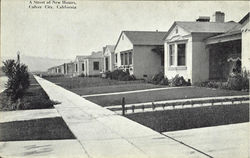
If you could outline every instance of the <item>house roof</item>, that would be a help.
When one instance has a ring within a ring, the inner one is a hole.
[[[123,31],[124,34],[128,37],[132,44],[137,45],[163,45],[164,41],[163,42],[163,38],[167,32],[150,31]]]
[[[226,32],[222,34],[208,38],[207,40],[216,39],[222,38],[228,36],[235,36],[233,35],[241,34],[241,30],[243,27],[243,23],[249,18],[250,12],[249,12],[238,22],[240,23],[236,23],[238,24]]]
[[[106,45],[106,49],[107,48],[111,51],[109,52],[114,52],[115,46],[116,45]]]
[[[82,61],[88,57],[89,56],[84,55],[86,56],[76,56],[76,61],[78,58],[78,61]]]
[[[249,19],[250,12],[249,12],[238,22],[241,24],[242,24],[248,19]]]
[[[98,58],[103,57],[103,52],[101,51],[97,51],[99,52],[91,52],[93,53],[86,58]]]
[[[221,23],[222,22],[192,22],[176,21],[171,27],[168,32],[164,38],[165,39],[169,34],[173,28],[177,25],[181,27],[187,31],[191,33],[224,33],[236,26],[240,24],[233,21]]]
[[[229,30],[225,33],[215,36],[208,38],[208,40],[211,39],[215,39],[223,37],[230,36],[234,35],[239,34],[241,33],[242,25],[238,24],[240,25],[237,25]]]

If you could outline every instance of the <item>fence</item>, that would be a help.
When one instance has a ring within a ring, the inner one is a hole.
[[[181,108],[195,107],[220,105],[229,105],[249,103],[249,97],[226,98],[220,99],[215,99],[199,100],[183,101],[167,103],[156,103],[152,102],[151,104],[144,104],[135,106],[135,105],[128,106],[126,107],[125,103],[125,99],[123,96],[122,101],[122,106],[113,107],[111,108],[106,108],[108,109],[117,112],[122,112],[122,115],[124,115],[129,111],[131,111],[131,113],[135,113],[136,110],[139,110],[139,112],[150,111],[154,111],[157,109],[161,108],[161,110],[172,110],[177,108],[178,106],[178,109]]]

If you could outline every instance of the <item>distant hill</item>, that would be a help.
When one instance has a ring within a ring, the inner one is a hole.
[[[44,57],[39,57],[29,56],[21,55],[20,58],[21,63],[23,63],[27,65],[29,69],[29,71],[33,72],[35,71],[42,72],[47,71],[48,68],[72,61],[73,60],[67,59],[55,59]],[[8,59],[15,59],[16,61],[16,58],[10,57],[1,57],[1,64],[2,66],[2,61],[4,61]]]

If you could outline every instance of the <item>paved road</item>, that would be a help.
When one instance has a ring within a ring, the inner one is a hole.
[[[189,146],[176,141],[137,123],[126,118],[118,115],[111,111],[106,109],[83,98],[82,97],[39,77],[35,76],[38,82],[43,88],[52,100],[62,103],[54,106],[62,117],[70,129],[77,138],[81,145],[87,157],[100,158],[104,158],[108,157],[111,158],[116,157],[123,158],[136,157],[140,158],[149,157],[157,158],[176,157],[209,157],[205,153]]]

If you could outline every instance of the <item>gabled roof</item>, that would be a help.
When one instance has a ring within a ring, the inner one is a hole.
[[[169,34],[173,28],[177,25],[181,27],[185,30],[191,33],[224,33],[236,26],[240,24],[233,21],[221,23],[222,22],[192,22],[176,21],[171,27],[168,32],[164,38],[165,39]]]
[[[167,32],[150,31],[123,31],[123,32],[129,39],[132,43],[132,44],[137,45],[163,45],[164,41],[163,42],[163,38]]]
[[[114,52],[115,45],[106,45],[105,50],[107,48],[111,51],[109,52]]]
[[[241,24],[242,24],[248,19],[249,19],[250,12],[249,12],[238,22]]]
[[[122,31],[119,37],[114,49],[116,49],[117,45],[118,44],[123,33],[124,33],[133,45],[163,45],[164,43],[163,38],[167,32],[149,31]]]

